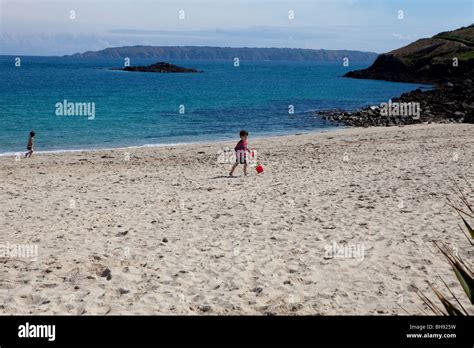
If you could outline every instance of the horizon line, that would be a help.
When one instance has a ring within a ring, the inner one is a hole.
[[[14,56],[33,57],[56,57],[60,58],[65,57],[71,57],[77,55],[81,55],[90,52],[100,52],[109,49],[126,48],[141,47],[164,48],[207,48],[230,49],[280,49],[293,50],[316,51],[322,51],[335,52],[339,51],[356,52],[362,53],[375,54],[379,55],[384,53],[372,51],[368,51],[349,49],[336,49],[314,48],[285,47],[263,47],[241,46],[237,47],[229,46],[206,46],[184,45],[183,46],[177,45],[156,45],[127,45],[125,46],[113,46],[107,47],[97,50],[89,50],[70,54],[60,55],[42,55],[20,54],[0,54],[0,57]]]

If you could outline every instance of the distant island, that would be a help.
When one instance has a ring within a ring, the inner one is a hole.
[[[236,57],[242,60],[259,61],[300,61],[323,62],[340,62],[345,58],[349,58],[350,62],[371,64],[377,58],[378,54],[373,52],[366,52],[347,50],[326,50],[282,48],[236,48],[226,47],[170,46],[128,46],[126,47],[120,47],[108,48],[98,51],[89,51],[82,53],[78,53],[63,57],[80,58],[102,58],[113,59],[126,58],[153,59],[166,61],[179,60],[230,60]]]
[[[456,30],[440,33],[430,38],[425,38],[401,48],[379,56],[373,64],[366,69],[348,72],[345,77],[364,79],[372,79],[401,82],[409,82],[434,84],[435,88],[428,91],[417,90],[405,93],[398,98],[393,98],[389,103],[404,108],[416,105],[420,113],[415,117],[408,117],[404,115],[384,113],[381,107],[373,106],[354,112],[335,110],[319,111],[319,116],[324,119],[351,126],[390,126],[429,122],[455,122],[474,123],[474,24]]]
[[[196,73],[200,71],[192,68],[186,68],[180,67],[176,65],[165,62],[159,62],[154,64],[146,66],[130,66],[122,68],[111,68],[111,70],[117,70],[137,72],[143,72],[164,73]]]

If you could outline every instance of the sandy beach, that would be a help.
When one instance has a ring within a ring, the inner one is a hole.
[[[37,255],[0,255],[0,314],[291,314],[308,315],[422,314],[425,309],[414,292],[415,286],[434,298],[425,280],[433,281],[440,289],[439,275],[465,298],[444,258],[435,250],[430,241],[441,240],[470,260],[468,244],[458,227],[459,217],[446,204],[447,196],[457,203],[449,177],[454,178],[470,200],[474,203],[474,124],[427,124],[404,127],[341,129],[334,132],[286,136],[257,140],[249,139],[266,171],[261,175],[250,167],[248,177],[243,177],[241,167],[237,168],[235,178],[226,177],[231,165],[218,163],[217,153],[226,146],[232,149],[237,141],[158,148],[123,149],[74,153],[36,154],[30,159],[0,158],[0,245],[9,245],[10,249],[27,245],[36,247]]]

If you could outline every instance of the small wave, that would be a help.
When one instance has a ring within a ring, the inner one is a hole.
[[[172,143],[149,144],[126,146],[120,146],[104,148],[94,148],[72,149],[42,150],[34,152],[34,155],[47,154],[75,153],[84,152],[110,151],[115,150],[123,150],[132,149],[149,148],[172,147],[188,145],[216,144],[226,142],[232,142],[236,141],[236,136],[232,136],[225,136],[215,139],[204,139],[201,141],[195,141]],[[332,131],[342,127],[324,127],[311,130],[295,130],[287,132],[256,132],[254,136],[252,136],[252,140],[260,140],[277,136],[293,135],[297,132],[296,134],[318,133]],[[11,152],[11,151],[0,153],[0,157],[15,157],[18,153],[23,157],[26,151]]]
[[[69,153],[90,152],[105,151],[120,150],[133,149],[146,148],[150,148],[169,147],[187,145],[194,144],[209,143],[209,141],[204,141],[202,142],[176,143],[154,144],[149,144],[129,146],[120,146],[108,148],[96,148],[74,149],[64,149],[52,150],[34,151],[34,155],[45,154],[54,154]],[[15,157],[19,154],[23,157],[26,151],[23,152],[8,152],[0,153],[0,157]]]

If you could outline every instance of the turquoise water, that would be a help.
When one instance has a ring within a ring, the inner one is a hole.
[[[36,150],[67,150],[184,143],[231,139],[237,139],[240,129],[247,129],[252,137],[332,129],[331,125],[314,116],[311,111],[332,108],[353,109],[382,102],[420,86],[415,84],[406,84],[377,81],[348,79],[340,77],[350,69],[364,68],[363,64],[346,68],[341,65],[303,62],[241,62],[240,67],[234,67],[232,61],[173,61],[177,65],[196,68],[205,72],[196,74],[161,74],[115,71],[108,68],[122,66],[122,60],[77,60],[55,57],[22,57],[21,67],[14,66],[14,57],[0,56],[0,153],[12,153],[25,150],[28,134],[33,129],[36,133]],[[95,103],[95,116],[92,120],[85,116],[56,116],[56,103],[65,101]],[[156,61],[134,60],[133,65],[148,65]],[[289,105],[294,105],[294,116],[288,113]]]

